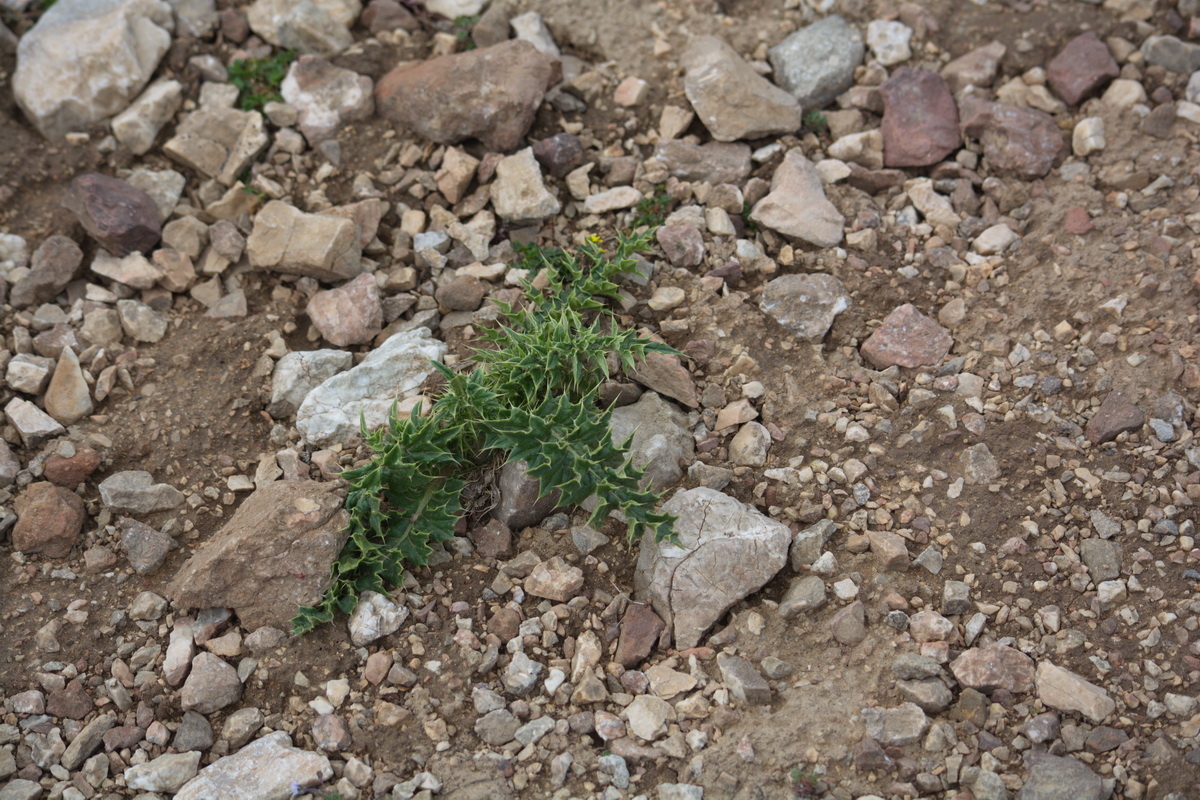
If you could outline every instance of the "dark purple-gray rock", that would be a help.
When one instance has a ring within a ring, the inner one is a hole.
[[[149,253],[162,237],[156,204],[149,194],[134,187],[122,180],[96,173],[88,173],[76,177],[71,183],[62,203],[63,207],[74,213],[89,235],[106,250],[120,258],[133,252]]]

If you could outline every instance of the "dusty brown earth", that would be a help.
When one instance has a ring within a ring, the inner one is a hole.
[[[932,263],[929,239],[893,223],[900,189],[872,196],[839,182],[825,191],[848,221],[879,219],[875,247],[834,253],[764,230],[756,234],[778,273],[826,272],[842,280],[853,302],[819,344],[802,343],[757,308],[768,274],[750,274],[723,295],[703,289],[698,272],[671,267],[659,252],[655,287],[684,288],[688,300],[664,315],[640,303],[622,320],[631,325],[687,322],[663,338],[681,348],[700,338],[716,345],[710,359],[689,366],[699,387],[718,386],[731,401],[751,379],[765,386],[759,421],[781,432],[765,468],[737,466],[726,492],[800,531],[821,517],[837,521],[835,581],[851,577],[868,609],[866,640],[850,647],[836,641],[828,623],[843,602],[785,621],[775,611],[796,574],[790,567],[728,612],[696,662],[717,683],[713,650],[786,661],[795,671],[773,684],[770,705],[715,704],[711,715],[679,727],[705,731],[707,748],[627,762],[634,781],[615,797],[654,796],[659,783],[695,784],[710,798],[793,797],[789,770],[797,766],[820,779],[816,797],[975,797],[968,782],[918,790],[917,775],[944,776],[950,754],[965,768],[985,765],[1016,795],[1026,777],[1024,721],[1048,710],[1036,693],[990,697],[980,711],[958,702],[931,718],[958,741],[936,750],[927,741],[888,750],[891,766],[872,768],[857,757],[864,708],[900,704],[892,662],[920,645],[882,620],[888,609],[939,609],[945,580],[966,581],[974,604],[950,637],[950,658],[968,647],[962,628],[977,606],[988,618],[984,641],[1005,641],[1102,685],[1118,709],[1104,722],[1129,738],[1109,751],[1072,750],[1121,798],[1194,797],[1200,771],[1198,717],[1157,711],[1166,692],[1194,698],[1200,676],[1195,529],[1200,463],[1193,459],[1197,370],[1197,125],[1182,119],[1162,139],[1145,133],[1134,112],[1072,107],[1055,116],[1066,134],[1087,114],[1105,118],[1108,147],[1086,158],[1091,173],[976,186],[1021,237],[1001,261],[956,273]],[[296,280],[251,271],[242,277],[250,312],[242,319],[213,320],[185,293],[172,298],[167,337],[135,348],[131,388],[120,386],[68,435],[100,451],[103,464],[80,490],[90,516],[78,545],[67,558],[26,557],[0,542],[0,700],[37,688],[46,661],[68,663],[100,700],[114,664],[150,642],[165,647],[175,613],[133,624],[123,613],[142,591],[159,592],[198,545],[213,537],[245,497],[225,481],[300,440],[289,420],[269,417],[270,369],[260,361],[271,331],[280,331],[291,351],[315,348]],[[531,751],[485,747],[475,735],[470,688],[483,680],[455,640],[457,602],[482,638],[495,609],[496,560],[459,554],[413,572],[400,598],[416,611],[400,631],[365,648],[351,646],[344,618],[261,654],[238,703],[208,716],[215,733],[237,708],[258,707],[270,729],[289,731],[297,746],[314,750],[312,701],[326,681],[347,677],[352,693],[341,709],[354,743],[330,755],[339,778],[351,758],[369,763],[377,780],[355,790],[379,798],[420,770],[438,776],[443,797],[609,797],[596,763],[607,744],[592,734],[558,730]],[[644,155],[664,104],[687,107],[677,56],[691,37],[716,32],[752,60],[813,14],[783,2],[575,2],[548,0],[523,4],[541,13],[563,51],[587,62],[609,80],[583,113],[541,108],[529,139],[582,130],[590,158],[628,154],[627,139]],[[1124,18],[1116,3],[930,2],[917,4],[929,32],[915,36],[911,65],[932,67],[995,39],[1009,45],[995,85],[1045,63],[1084,28],[1139,44],[1148,31],[1186,31],[1188,18],[1164,1],[1142,22]],[[0,57],[0,229],[36,245],[52,233],[71,235],[91,258],[96,246],[59,204],[72,177],[91,170],[113,175],[136,164],[178,168],[155,150],[143,158],[98,145],[108,132],[99,125],[85,142],[47,144],[20,115],[9,83],[15,56]],[[153,576],[138,576],[122,561],[109,571],[86,571],[82,553],[98,544],[120,551],[95,487],[106,475],[143,469],[200,501],[140,519],[158,529],[173,520],[179,546]],[[584,566],[584,611],[563,619],[556,639],[571,640],[592,626],[604,637],[618,619],[600,617],[612,599],[631,594],[637,550],[610,521],[611,543],[582,557],[566,533],[533,528],[514,533],[513,555],[528,549]],[[858,348],[889,311],[907,302],[932,315],[957,298],[967,311],[952,328],[954,368],[873,372]],[[1124,522],[1122,575],[1141,584],[1116,610],[1101,609],[1075,554],[1094,510]],[[1185,407],[1175,442],[1161,442],[1147,426],[1094,446],[1080,435],[1102,398],[1118,388],[1151,415],[1161,396],[1174,391]],[[341,166],[324,187],[331,203],[350,202],[354,176],[371,171],[392,145],[390,122],[375,118],[340,131]],[[378,80],[397,63],[427,55],[438,23],[428,20],[401,46],[382,44],[356,27],[357,50],[332,61]],[[872,550],[847,540],[870,529],[900,532],[914,557],[935,543],[945,560],[941,572],[884,570]],[[871,499],[860,506],[847,486],[820,476],[792,487],[762,476],[771,467],[837,466],[852,457],[866,465]],[[183,714],[178,692],[159,681],[137,686],[134,710],[173,729]],[[130,797],[118,765],[169,753],[170,745],[145,742],[109,753],[111,778],[91,791],[98,797]],[[200,80],[183,67],[192,54],[230,55],[232,43],[178,40],[160,70],[178,75],[194,99]],[[1000,468],[996,480],[953,488],[965,448],[983,442]],[[368,652],[386,651],[417,674],[417,683],[371,685],[362,676]],[[1116,164],[1175,183],[1150,199],[1097,177]],[[1188,76],[1125,63],[1149,95],[1183,99]],[[55,775],[32,764],[29,744],[5,740],[21,776],[41,783],[49,797],[66,797]],[[562,215],[522,234],[548,246],[572,243],[578,222]],[[858,26],[914,9],[852,1],[832,5]],[[822,131],[750,142],[802,149],[815,163],[832,140]],[[635,108],[616,107],[607,96],[629,74],[649,81],[649,93]],[[77,606],[87,610],[86,623],[61,625],[54,655],[39,651],[37,633]],[[945,378],[962,372],[980,374],[985,386],[980,405],[968,405]],[[1095,230],[1080,236],[1063,231],[1069,207],[1087,208]],[[562,787],[552,785],[549,759],[570,750],[576,766]],[[529,701],[522,710],[564,719],[582,709]],[[26,470],[42,451],[23,449],[11,425],[3,432]],[[13,352],[17,311],[6,305],[0,332]],[[688,657],[667,649],[651,657],[688,673]],[[713,261],[733,256],[732,241],[707,238]],[[730,467],[725,439],[700,459]],[[777,153],[751,173],[769,181],[781,159]],[[542,654],[549,665],[570,656],[560,641]],[[867,422],[869,437],[848,440],[846,423]],[[527,596],[522,613],[531,620],[547,610]],[[1054,605],[1062,624],[1050,628],[1038,611]],[[1097,726],[1076,714],[1062,712],[1062,725]],[[6,726],[30,718],[0,704]],[[446,335],[458,356],[468,354],[465,336]],[[890,383],[890,409],[869,387]],[[1101,306],[1122,294],[1129,302],[1119,313]],[[622,223],[617,213],[600,224],[606,236]],[[1062,381],[1052,393],[1039,389],[1048,376]],[[346,450],[335,457],[353,464],[363,453]],[[939,244],[963,253],[967,238]],[[384,244],[399,220],[384,220]],[[699,120],[687,132],[708,140]],[[219,741],[203,764],[225,754]]]

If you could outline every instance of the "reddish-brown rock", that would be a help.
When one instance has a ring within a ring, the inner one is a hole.
[[[521,40],[513,40],[492,46],[423,61],[401,63],[380,80],[375,89],[376,107],[380,116],[404,126],[423,137],[439,143],[450,144],[477,137],[491,150],[510,151],[518,147],[531,126],[548,88],[561,80],[561,61],[539,52],[531,43]]]
[[[484,557],[501,559],[507,557],[511,551],[512,534],[508,526],[499,520],[492,519],[487,524],[471,529],[470,537],[478,553]]]
[[[881,87],[885,110],[881,127],[884,144],[884,162],[886,167],[905,167],[928,166],[939,162],[955,151],[962,144],[956,105],[945,80],[936,73],[901,66]]]
[[[1094,227],[1090,220],[1090,216],[1085,208],[1078,206],[1074,206],[1067,209],[1064,215],[1063,224],[1063,229],[1065,233],[1076,235],[1086,234],[1094,229]]]
[[[951,335],[945,328],[910,304],[904,304],[891,312],[882,323],[861,346],[861,354],[879,370],[894,365],[908,368],[937,365],[947,355],[953,342]]]
[[[652,609],[649,605],[630,603],[622,620],[621,631],[616,656],[616,660],[628,669],[632,669],[648,657],[653,651],[665,627],[665,623]]]
[[[37,482],[29,485],[14,505],[18,519],[12,531],[12,541],[14,549],[26,554],[39,554],[52,558],[63,558],[69,553],[77,540],[87,516],[83,500],[72,492],[48,482]]]
[[[1139,429],[1144,424],[1145,418],[1144,412],[1133,402],[1119,391],[1113,391],[1106,396],[1100,407],[1085,426],[1085,437],[1094,444],[1100,444],[1116,438],[1120,433]]]
[[[317,329],[326,340],[339,347],[370,342],[382,330],[383,316],[381,298],[377,282],[372,274],[363,273],[339,288],[317,292],[308,303],[306,311]]]
[[[78,449],[74,455],[68,458],[57,455],[50,456],[45,462],[43,476],[50,482],[58,486],[70,489],[77,486],[93,474],[99,466],[101,459],[99,453],[92,449],[84,447]]]
[[[994,170],[1014,172],[1028,177],[1043,177],[1066,156],[1068,149],[1062,133],[1051,116],[1035,109],[1018,107],[967,96],[962,101],[959,110],[961,128],[964,136],[979,139],[989,166]]]
[[[1094,33],[1090,31],[1073,38],[1047,66],[1046,73],[1047,80],[1054,93],[1067,104],[1074,105],[1101,89],[1120,74],[1120,68],[1105,43]]]
[[[119,257],[135,252],[149,253],[160,240],[161,232],[157,208],[150,195],[121,180],[96,173],[89,173],[76,177],[71,183],[61,205],[75,214],[84,228],[104,249]]]
[[[47,699],[46,712],[52,716],[69,719],[78,720],[84,719],[94,709],[94,703],[78,677],[66,685],[64,689],[51,692]]]

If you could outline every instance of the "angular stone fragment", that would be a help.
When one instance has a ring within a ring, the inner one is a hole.
[[[734,603],[760,588],[785,565],[791,537],[788,528],[724,494],[702,487],[676,493],[662,508],[678,517],[674,527],[679,543],[655,542],[651,536],[642,539],[635,580],[638,597],[649,600],[654,608],[673,630],[676,646],[682,649],[696,646],[703,635]]]
[[[1089,420],[1084,431],[1086,438],[1095,445],[1102,444],[1115,438],[1121,433],[1140,429],[1145,420],[1144,412],[1133,402],[1121,392],[1113,391],[1106,396],[1100,407]]]
[[[135,251],[148,254],[161,237],[157,208],[148,194],[131,186],[127,182],[96,173],[88,173],[74,178],[62,202],[63,206],[74,213],[90,236],[108,251],[118,256],[123,256]]]
[[[1034,689],[1034,665],[1032,659],[1015,649],[1005,645],[991,645],[991,646],[966,650],[950,664],[950,668],[958,682],[965,687],[988,693],[1000,688],[1015,693],[1027,693]]]
[[[201,652],[193,660],[190,673],[180,692],[180,703],[184,710],[194,710],[202,714],[210,714],[237,702],[241,695],[242,685],[236,670],[230,665],[217,656],[207,652]]]
[[[964,137],[977,138],[982,145],[989,165],[996,170],[1013,172],[1028,177],[1043,177],[1067,155],[1067,144],[1053,117],[1035,109],[1018,107],[967,96],[962,99],[959,110],[960,123]]]
[[[182,104],[182,84],[174,80],[163,78],[150,85],[131,105],[112,120],[112,129],[117,139],[136,155],[143,155],[151,149],[159,132],[174,116]]]
[[[802,340],[817,341],[823,339],[837,316],[850,306],[850,297],[843,284],[832,275],[817,273],[785,275],[770,281],[764,288],[759,307]]]
[[[25,447],[30,448],[36,447],[49,438],[65,433],[63,426],[31,402],[15,396],[4,408],[8,420],[16,429]]]
[[[340,347],[370,342],[381,331],[383,320],[383,310],[377,281],[371,274],[361,274],[339,288],[317,292],[307,304],[306,312],[322,336],[333,345]]]
[[[409,614],[407,607],[397,604],[384,595],[373,591],[366,591],[361,594],[348,622],[352,643],[358,647],[363,647],[384,637],[396,632],[407,619]]]
[[[330,56],[337,54],[353,45],[353,38],[348,29],[356,19],[361,8],[361,0],[257,0],[247,9],[246,16],[250,28],[265,40],[281,48],[297,50],[302,53]]]
[[[401,63],[377,83],[375,91],[377,109],[380,116],[409,128],[422,137],[444,144],[454,144],[469,138],[479,138],[488,149],[503,152],[515,149],[528,131],[548,88],[561,80],[561,63],[525,41],[514,40],[492,46],[418,62]]]
[[[202,770],[175,794],[175,800],[211,800],[215,798],[232,798],[240,795],[268,800],[285,800],[293,795],[292,786],[315,787],[333,778],[333,770],[326,756],[292,747],[290,736],[286,732],[276,731],[251,742],[236,753],[222,758]]]
[[[251,630],[267,625],[287,630],[299,606],[318,603],[330,579],[329,569],[347,538],[346,516],[340,491],[335,484],[310,481],[277,481],[257,490],[246,499],[217,535],[208,540],[180,569],[166,590],[178,608],[234,608],[244,627]]]
[[[1016,800],[1059,800],[1064,797],[1073,800],[1100,800],[1105,796],[1102,778],[1075,758],[1055,756],[1040,750],[1030,750],[1025,758],[1030,767],[1027,779],[1016,796]]]
[[[61,558],[67,556],[78,539],[87,516],[83,500],[75,493],[47,482],[37,482],[29,485],[13,504],[17,515],[17,521],[11,532],[13,549],[28,555],[40,554],[50,558]]]
[[[118,258],[103,250],[98,250],[90,268],[93,273],[136,289],[150,289],[163,277],[162,271],[152,262],[139,252],[132,253],[122,258]]]
[[[944,79],[936,73],[901,66],[881,87],[885,110],[881,127],[884,143],[884,165],[888,167],[908,167],[929,166],[946,158],[961,145],[957,108]]]
[[[774,78],[780,86],[796,98],[803,109],[821,109],[852,86],[855,68],[862,62],[864,52],[863,38],[859,30],[839,15],[832,15],[792,33],[768,51],[768,59],[772,66]]]
[[[772,178],[770,193],[755,205],[750,215],[752,221],[785,235],[796,237],[819,247],[834,247],[842,241],[844,217],[826,197],[820,177],[812,163],[797,148],[789,151]]]
[[[838,611],[829,621],[829,628],[835,640],[846,646],[856,646],[866,639],[867,633],[865,618],[865,609],[861,601],[856,601]],[[839,587],[835,583],[835,589]]]
[[[861,354],[879,370],[895,365],[908,368],[937,365],[948,353],[953,342],[951,335],[945,328],[919,311],[911,304],[906,303],[893,310],[882,323],[861,346]]]
[[[1035,676],[1036,686],[1039,699],[1047,706],[1063,711],[1079,712],[1096,724],[1101,723],[1115,710],[1116,704],[1104,689],[1087,681],[1075,673],[1057,666],[1046,659],[1038,664]]]
[[[561,205],[557,198],[546,188],[536,159],[531,148],[527,148],[503,159],[496,165],[496,179],[492,187],[492,201],[497,215],[507,221],[517,223],[537,221],[559,213]]]
[[[257,214],[251,234],[247,240],[246,250],[251,266],[285,274],[308,276],[331,282],[353,278],[363,272],[361,245],[355,224],[350,219],[324,214],[307,214],[283,202],[272,200]]]
[[[273,418],[280,419],[294,414],[311,390],[333,376],[353,367],[353,353],[342,350],[323,349],[311,351],[296,351],[286,354],[276,363],[272,378],[271,402],[266,409]]]
[[[751,148],[743,143],[728,143],[716,142],[700,145],[685,141],[670,139],[661,139],[655,149],[654,159],[663,164],[669,174],[681,180],[696,182],[708,182],[714,185],[724,183],[740,184],[749,176],[751,165]]]
[[[556,557],[537,565],[525,581],[525,589],[529,594],[565,604],[578,594],[584,583],[583,571],[579,568],[569,565],[560,558]]]
[[[717,657],[717,665],[721,675],[721,679],[735,700],[751,705],[769,705],[771,701],[771,689],[767,682],[752,664],[744,658],[723,653]]]
[[[162,0],[65,0],[47,7],[35,26],[20,38],[12,87],[17,104],[42,135],[51,140],[61,139],[69,132],[83,129],[124,109],[145,86],[170,46],[174,24],[170,5]]]
[[[147,514],[175,508],[184,502],[183,494],[167,483],[154,484],[150,473],[143,471],[124,471],[115,473],[104,480],[99,486],[100,497],[105,506],[116,512]]]
[[[369,77],[333,65],[318,56],[304,54],[292,64],[280,87],[280,92],[286,102],[295,107],[298,115],[298,127],[311,146],[334,136],[346,123],[369,118],[374,110],[373,83]]]
[[[84,378],[78,358],[70,347],[64,347],[44,398],[46,410],[55,420],[64,425],[70,425],[92,413],[94,407],[92,401],[89,387]]]
[[[794,132],[801,126],[801,107],[793,96],[763,78],[727,43],[715,37],[705,36],[693,41],[680,60],[684,69],[684,90],[696,113],[717,141],[728,142]]]
[[[649,606],[638,603],[630,603],[621,622],[621,632],[616,655],[616,660],[628,669],[633,669],[651,654],[666,624]]]
[[[233,186],[249,163],[268,145],[269,138],[263,127],[263,117],[256,111],[242,111],[231,108],[204,106],[187,115],[176,128],[175,135],[163,145],[162,150],[168,157],[228,186]]]
[[[929,721],[922,709],[912,703],[904,703],[899,706],[887,709],[879,708],[864,708],[861,713],[868,736],[885,746],[895,746],[902,747],[916,742],[925,734],[929,727]]]
[[[1120,69],[1105,43],[1091,30],[1072,39],[1046,67],[1046,78],[1051,88],[1067,105],[1075,105],[1101,89],[1110,81],[1120,75]]]
[[[947,63],[940,72],[952,92],[956,93],[969,86],[984,88],[990,87],[1007,49],[1003,44],[997,41],[993,41],[986,45],[976,49]]]
[[[166,557],[176,546],[175,541],[168,535],[133,519],[123,518],[117,521],[122,531],[121,544],[136,572],[141,575],[153,574],[159,568]]]
[[[83,257],[82,250],[71,238],[56,235],[47,238],[34,253],[30,265],[30,271],[13,286],[9,294],[9,300],[14,307],[18,308],[52,301],[78,273]]]
[[[657,393],[671,398],[690,408],[698,408],[699,399],[694,380],[678,355],[663,353],[647,353],[644,359],[636,361],[634,367],[627,371],[629,377]]]
[[[202,754],[196,750],[184,753],[171,753],[162,755],[150,761],[127,768],[124,772],[125,785],[130,789],[146,792],[155,792],[174,793],[196,775]]]

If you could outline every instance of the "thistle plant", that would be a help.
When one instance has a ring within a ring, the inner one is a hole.
[[[332,618],[336,610],[351,613],[362,591],[386,592],[402,583],[405,565],[425,566],[433,544],[449,540],[463,511],[461,493],[480,468],[503,460],[525,461],[543,496],[558,491],[562,506],[578,505],[594,495],[598,500],[588,523],[597,527],[613,510],[623,513],[631,542],[649,531],[658,541],[670,536],[673,517],[655,510],[658,495],[638,487],[643,472],[628,461],[628,441],[614,445],[609,428],[610,410],[600,407],[596,391],[609,376],[610,354],[627,370],[650,352],[678,353],[667,345],[638,337],[634,331],[621,331],[606,301],[618,298],[617,276],[635,270],[634,253],[647,248],[650,234],[619,236],[610,254],[594,236],[575,253],[523,247],[519,265],[544,278],[543,290],[526,283],[522,304],[500,304],[502,324],[481,334],[484,346],[473,351],[466,371],[458,371],[434,362],[446,385],[427,415],[419,407],[403,419],[393,409],[386,427],[362,433],[374,457],[366,464],[341,473],[348,482],[349,539],[334,564],[329,588],[318,605],[300,608],[292,626],[299,635]]]

